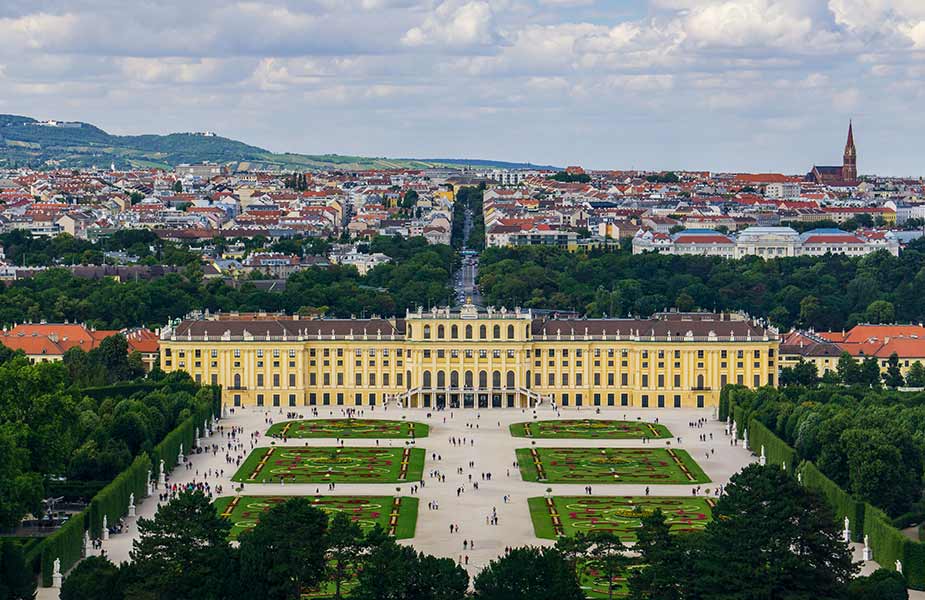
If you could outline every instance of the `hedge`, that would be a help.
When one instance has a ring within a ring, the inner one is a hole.
[[[810,461],[804,461],[799,465],[798,470],[804,486],[823,495],[835,511],[838,523],[843,523],[844,517],[848,517],[853,541],[859,542],[863,541],[865,513],[865,503],[856,499],[842,489],[827,477]]]
[[[152,471],[152,479],[156,473],[154,460],[163,457],[168,468],[175,467],[180,444],[184,443],[184,452],[188,452],[192,445],[196,427],[202,427],[203,422],[220,413],[221,401],[221,388],[217,386],[205,386],[210,397],[188,417],[169,433],[150,453],[137,456],[131,465],[95,495],[86,510],[72,516],[67,523],[26,554],[26,562],[41,570],[43,587],[52,585],[53,564],[56,558],[61,560],[61,571],[66,573],[82,556],[84,531],[89,530],[94,538],[101,534],[103,514],[107,516],[108,524],[112,525],[127,513],[129,496],[134,492],[137,503],[145,496],[148,471]],[[117,393],[126,393],[142,384],[125,384],[95,389],[105,397]]]
[[[128,513],[128,507],[131,494],[134,494],[136,502],[140,502],[146,495],[146,486],[148,474],[152,469],[150,458],[143,454],[135,458],[131,465],[123,471],[109,484],[105,487],[92,499],[89,509],[89,527],[92,537],[100,537],[102,532],[103,517],[107,517],[107,524],[111,526]]]
[[[62,527],[46,538],[43,543],[37,546],[34,550],[41,553],[41,568],[42,586],[47,587],[52,586],[54,561],[59,558],[61,565],[61,573],[65,572],[81,559],[87,514],[86,510],[71,516]],[[26,557],[27,561],[34,564],[35,556],[30,552]]]
[[[903,573],[910,588],[920,590],[925,589],[925,544],[911,540],[893,526],[891,521],[884,512],[865,502],[864,533],[868,536],[874,560],[884,568],[894,570],[896,560],[901,560]]]
[[[760,455],[761,447],[764,446],[767,464],[781,465],[786,464],[787,473],[792,473],[796,462],[796,451],[788,445],[763,424],[753,417],[748,423],[748,437],[749,447],[753,453]]]
[[[196,427],[200,429],[200,433],[205,434],[201,430],[204,422],[211,421],[214,415],[220,415],[221,407],[221,388],[217,386],[209,386],[211,397],[209,403],[204,403],[172,431],[157,445],[151,450],[150,459],[155,473],[159,474],[159,461],[164,460],[165,471],[168,472],[176,466],[181,443],[183,447],[184,454],[188,454],[194,443]]]

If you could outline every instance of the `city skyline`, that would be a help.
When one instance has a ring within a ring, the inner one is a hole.
[[[128,8],[110,2],[12,3],[0,8],[0,112],[94,123],[116,135],[208,130],[279,152],[332,153],[401,158],[468,158],[619,169],[806,172],[812,165],[837,162],[847,120],[852,119],[862,156],[859,174],[922,175],[915,142],[925,131],[925,119],[917,109],[924,92],[925,7],[910,1],[640,0],[617,4],[591,0],[358,0],[347,2],[240,3],[219,11],[210,0]]]

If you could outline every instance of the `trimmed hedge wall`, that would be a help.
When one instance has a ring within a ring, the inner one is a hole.
[[[108,525],[113,526],[117,521],[128,513],[128,505],[131,494],[135,495],[136,502],[140,502],[145,496],[148,471],[152,469],[150,458],[146,454],[138,455],[128,468],[123,471],[108,485],[99,492],[92,500],[89,507],[89,527],[92,537],[100,537],[102,532],[103,516],[107,517]]]
[[[763,424],[752,417],[748,424],[748,440],[751,451],[760,456],[761,449],[764,445],[767,464],[781,465],[786,464],[787,473],[792,473],[796,462],[796,451],[788,445]]]
[[[873,559],[886,569],[895,570],[896,559],[901,561],[904,575],[910,588],[921,590],[925,588],[925,544],[911,540],[893,526],[891,521],[884,512],[865,502],[864,532],[869,538]]]
[[[47,538],[36,548],[41,554],[41,570],[42,586],[47,587],[52,585],[53,566],[56,559],[61,559],[61,572],[64,573],[81,559],[87,511],[86,510],[71,517],[68,522]],[[27,560],[34,563],[35,557],[27,555]]]
[[[825,497],[834,510],[838,521],[843,522],[844,518],[848,516],[853,541],[862,542],[864,533],[865,509],[865,503],[857,500],[843,490],[827,477],[810,461],[803,461],[798,468],[804,486],[819,493]]]

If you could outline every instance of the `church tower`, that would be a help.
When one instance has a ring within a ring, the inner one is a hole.
[[[857,181],[857,156],[853,136],[853,126],[849,120],[849,126],[848,135],[843,157],[842,178],[845,182],[852,183]]]

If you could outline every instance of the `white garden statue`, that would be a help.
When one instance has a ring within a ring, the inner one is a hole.
[[[102,524],[102,535],[104,541],[108,541],[109,537],[108,518],[106,514],[105,516],[104,514]]]
[[[850,542],[851,539],[850,522],[849,518],[846,516],[844,519],[843,542]]]
[[[761,466],[765,466],[767,464],[767,460],[765,450],[765,448],[762,444],[760,452],[759,463]]]
[[[864,561],[872,561],[872,552],[871,548],[869,544],[869,536],[865,534],[864,539],[864,544],[863,553],[862,557]]]
[[[743,433],[744,447],[747,450],[749,450],[749,442],[748,431],[746,427]]]
[[[895,562],[895,568],[898,573],[902,574],[903,572],[903,567],[901,561],[897,559]]]
[[[165,463],[162,458],[159,463],[159,469],[158,488],[162,488],[166,485],[165,472]]]
[[[136,517],[136,508],[134,500],[134,493],[130,493],[129,503],[128,508],[128,517]]]
[[[55,588],[60,588],[62,584],[61,562],[59,558],[56,558],[53,564],[53,570],[52,577],[53,581],[52,586]]]

